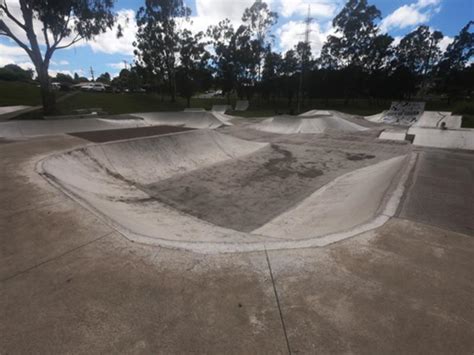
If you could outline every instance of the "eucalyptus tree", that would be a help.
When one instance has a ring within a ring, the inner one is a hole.
[[[251,7],[245,9],[242,19],[243,23],[247,26],[250,32],[251,41],[250,45],[251,53],[255,58],[252,62],[256,64],[249,69],[254,72],[255,80],[261,80],[262,63],[266,48],[268,48],[268,38],[274,38],[270,33],[271,28],[278,22],[278,13],[271,11],[267,3],[261,0],[256,0]]]
[[[474,56],[474,33],[471,31],[474,26],[474,21],[470,21],[461,29],[459,34],[455,36],[453,42],[449,44],[445,52],[442,57],[440,62],[440,66],[445,70],[460,70],[464,69],[466,65]]]
[[[10,0],[0,0],[0,36],[7,36],[26,52],[35,68],[40,85],[43,105],[45,113],[51,113],[55,107],[55,98],[51,89],[48,71],[51,60],[56,51],[67,48],[84,39],[89,40],[95,36],[112,28],[116,18],[112,10],[115,0],[63,0],[59,1],[43,0],[19,0],[14,2]],[[119,27],[119,36],[121,35]]]
[[[177,82],[178,90],[183,97],[187,99],[187,106],[190,107],[190,100],[193,94],[199,89],[204,90],[209,86],[211,75],[211,71],[209,65],[210,55],[208,51],[206,50],[207,42],[203,41],[204,33],[200,32],[194,35],[188,30],[184,30],[181,35],[179,54],[180,64],[177,71]]]
[[[367,0],[349,0],[341,11],[333,20],[333,25],[336,30],[336,35],[329,35],[323,47],[319,62],[321,66],[328,68],[334,68],[351,66],[358,67],[368,71],[382,61],[382,57],[386,52],[391,42],[390,37],[386,35],[379,35],[379,29],[375,22],[381,18],[381,12],[373,5],[368,5]]]
[[[147,69],[155,75],[161,76],[167,83],[172,102],[174,102],[176,97],[176,76],[177,56],[179,51],[180,37],[180,32],[178,19],[188,19],[191,11],[184,3],[183,0],[146,0],[144,6],[140,7],[136,16],[138,29],[134,45],[136,48],[134,52],[137,57],[139,64]]]
[[[396,57],[395,62],[398,65],[403,65],[416,75],[426,75],[441,58],[441,51],[439,47],[439,43],[443,37],[443,34],[439,31],[431,31],[429,27],[424,25],[422,25],[402,38],[395,50]]]

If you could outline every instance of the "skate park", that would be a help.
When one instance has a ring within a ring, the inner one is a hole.
[[[355,349],[382,351],[404,338],[403,350],[414,350],[420,342],[408,342],[408,333],[428,322],[436,325],[426,340],[434,348],[444,352],[446,342],[438,340],[440,333],[466,343],[469,332],[465,325],[470,313],[465,311],[471,301],[469,287],[473,228],[472,178],[473,174],[472,130],[435,127],[441,115],[425,111],[410,127],[332,111],[313,110],[298,116],[278,116],[255,119],[235,117],[222,112],[140,113],[125,116],[51,121],[10,121],[0,123],[2,173],[2,234],[8,237],[1,270],[7,305],[22,304],[22,311],[6,314],[19,327],[27,327],[39,306],[46,317],[32,319],[45,330],[34,332],[41,337],[52,324],[63,324],[55,333],[69,335],[61,344],[76,347],[84,329],[68,330],[72,314],[87,312],[78,324],[88,327],[96,312],[102,312],[106,322],[125,344],[142,332],[143,342],[135,346],[152,346],[154,342],[146,333],[150,326],[144,319],[168,319],[151,327],[166,333],[165,323],[180,320],[183,308],[196,317],[178,324],[166,338],[187,334],[189,341],[172,340],[165,346],[170,352],[209,348],[209,337],[222,336],[218,348],[224,350],[245,338],[239,349],[272,352],[290,345],[293,351],[311,351],[310,338],[316,333],[327,351]],[[325,337],[330,328],[342,336],[354,333],[343,326],[348,319],[358,331],[378,338],[368,346],[363,335],[338,341]],[[109,351],[110,331],[96,331],[88,335],[90,343]],[[410,319],[408,330],[381,324],[380,316]],[[425,132],[456,135],[455,140],[445,140],[450,148],[432,146],[439,140]],[[133,312],[138,317],[132,332],[120,325]],[[52,348],[40,337],[33,343],[43,349]],[[421,129],[422,145],[417,137],[406,139],[415,129]],[[459,149],[459,134],[467,137]],[[342,302],[353,311],[336,308]],[[436,315],[429,310],[437,306]]]
[[[474,28],[472,0],[337,0],[105,0],[83,1],[0,0],[0,354],[405,354],[474,354]]]

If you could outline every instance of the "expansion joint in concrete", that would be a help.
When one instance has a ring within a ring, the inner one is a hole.
[[[43,261],[26,269],[20,271],[10,276],[8,276],[2,279],[0,279],[0,283],[6,282],[28,272],[37,268],[50,262],[58,259],[82,248],[98,241],[116,232],[114,231],[110,231],[103,235],[102,235],[95,239],[84,244],[78,246],[74,248],[56,256],[49,259]]]
[[[282,328],[287,346],[288,354],[291,355],[292,353],[285,324],[282,311],[280,302],[274,278],[268,253],[266,249],[265,248],[265,253],[271,279],[274,293],[279,314],[281,322]]]

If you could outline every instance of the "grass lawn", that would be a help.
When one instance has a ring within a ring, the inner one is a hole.
[[[100,108],[104,111],[111,114],[120,114],[136,112],[169,111],[180,111],[187,107],[186,100],[179,98],[173,104],[167,96],[163,100],[160,95],[155,94],[137,93],[123,93],[119,94],[113,93],[99,93],[79,92],[78,94],[57,104],[58,111],[62,114],[69,114],[78,109],[91,108]],[[200,108],[211,109],[212,105],[217,104],[227,104],[225,99],[215,98],[217,99],[191,99],[191,107]]]
[[[137,112],[168,111],[180,111],[187,107],[186,100],[179,97],[175,103],[170,102],[169,97],[162,98],[159,94],[133,93],[97,93],[77,92],[76,94],[57,103],[57,114],[72,114],[76,109],[99,108],[110,114],[123,114]],[[331,110],[336,110],[347,113],[359,115],[369,115],[378,113],[389,108],[392,100],[382,100],[354,99],[347,102],[343,99],[306,99],[300,111],[304,112],[312,109]],[[40,91],[36,84],[23,83],[19,82],[0,81],[0,106],[17,105],[41,105]],[[279,114],[296,114],[296,109],[291,110],[288,106],[288,102],[286,98],[269,101],[256,97],[250,104],[249,110],[240,112],[234,111],[230,114],[245,117],[267,117]],[[445,101],[430,101],[426,103],[425,110],[442,111],[452,111],[456,114],[463,114],[463,127],[474,128],[474,100],[449,104]],[[220,105],[227,104],[227,98],[192,98],[190,107],[211,109],[213,105]],[[35,112],[20,118],[42,118],[41,112]],[[234,106],[238,98],[232,97],[229,103]],[[56,92],[57,97],[61,97],[66,92]],[[292,107],[296,107],[295,100]]]
[[[40,89],[36,86],[37,84],[33,83],[13,82],[0,80],[0,106],[4,106],[25,105],[35,106],[41,104]]]

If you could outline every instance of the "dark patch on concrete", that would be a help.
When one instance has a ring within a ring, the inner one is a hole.
[[[143,137],[175,133],[184,131],[193,130],[192,128],[162,125],[164,126],[141,127],[135,128],[129,128],[106,130],[69,133],[69,135],[80,138],[85,139],[89,141],[98,143],[112,141],[120,140]]]
[[[346,153],[346,157],[348,160],[357,161],[368,159],[372,159],[375,158],[375,155],[373,155],[362,153]]]
[[[341,175],[355,169],[370,165],[394,155],[381,152],[376,158],[354,161],[346,159],[346,151],[301,145],[273,144],[242,159],[228,161],[205,168],[192,171],[152,184],[138,187],[146,193],[180,211],[220,226],[246,232],[256,229],[297,204],[316,190]]]

